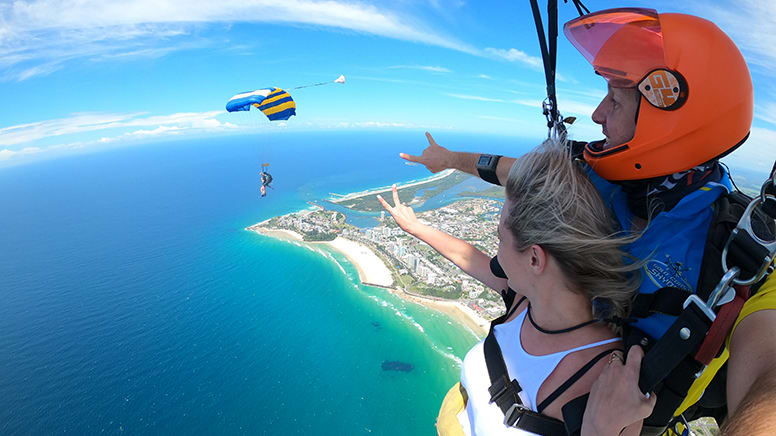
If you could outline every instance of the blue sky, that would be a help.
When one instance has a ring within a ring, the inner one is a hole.
[[[381,2],[352,1],[148,0],[40,0],[0,4],[0,167],[56,156],[177,137],[276,131],[364,129],[416,129],[490,133],[540,139],[546,133],[539,105],[545,94],[541,59],[528,1],[397,0]],[[727,159],[731,165],[766,171],[776,157],[776,86],[771,79],[776,72],[776,15],[765,3],[752,0],[713,3],[693,0],[680,3],[663,1],[616,3],[609,1],[585,1],[590,10],[624,6],[650,6],[661,12],[687,12],[713,20],[734,39],[748,60],[755,84],[755,120],[750,141]],[[600,139],[600,127],[590,122],[590,115],[605,91],[605,83],[560,34],[559,41],[559,105],[564,114],[579,117],[571,132],[578,139]],[[349,83],[293,91],[299,114],[286,123],[269,123],[252,114],[227,114],[224,109],[227,99],[238,92],[273,86],[287,88],[334,79],[344,73]],[[577,16],[573,6],[559,2],[562,23]]]

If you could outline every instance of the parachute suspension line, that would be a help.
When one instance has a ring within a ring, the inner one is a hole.
[[[561,139],[565,139],[565,129],[560,121],[560,116],[557,107],[555,84],[556,48],[557,40],[557,0],[548,0],[547,4],[548,14],[548,31],[546,37],[537,0],[530,0],[531,6],[543,61],[546,82],[547,96],[542,105],[543,113],[547,119],[548,137],[555,137]],[[548,38],[550,43],[548,47],[547,42]]]
[[[299,86],[287,89],[293,90],[311,87],[327,85],[333,83],[338,83],[343,84],[345,83],[345,79],[344,75],[341,75],[341,76],[333,81],[329,81],[312,84]]]
[[[548,27],[546,37],[537,0],[530,0],[531,7],[534,19],[543,61],[547,91],[547,97],[542,104],[543,113],[547,120],[548,138],[554,138],[565,141],[567,133],[563,118],[558,109],[555,84],[557,52],[558,18],[557,0],[547,0],[547,19]],[[588,9],[578,0],[571,0],[581,15],[589,13]],[[574,121],[572,119],[568,119],[569,124]],[[567,4],[568,0],[564,0]]]
[[[572,0],[572,2],[576,8],[580,16],[582,16],[590,13],[589,9],[588,8],[584,6],[580,0]],[[564,2],[568,3],[568,0],[564,0]]]

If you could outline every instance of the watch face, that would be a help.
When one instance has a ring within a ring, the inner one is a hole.
[[[487,155],[481,155],[479,158],[477,166],[488,166],[490,162],[491,158],[491,156]]]

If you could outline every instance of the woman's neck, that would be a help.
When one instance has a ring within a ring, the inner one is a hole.
[[[586,296],[572,291],[562,284],[556,283],[536,291],[538,292],[525,292],[531,306],[531,315],[534,322],[544,330],[560,330],[592,320],[592,304]]]

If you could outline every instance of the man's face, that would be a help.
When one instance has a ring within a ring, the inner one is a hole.
[[[616,88],[609,86],[607,95],[598,106],[592,115],[592,118],[595,123],[602,125],[602,129],[606,139],[602,149],[605,149],[625,143],[634,137],[636,128],[636,116],[638,109],[640,96],[639,91],[635,88]]]

